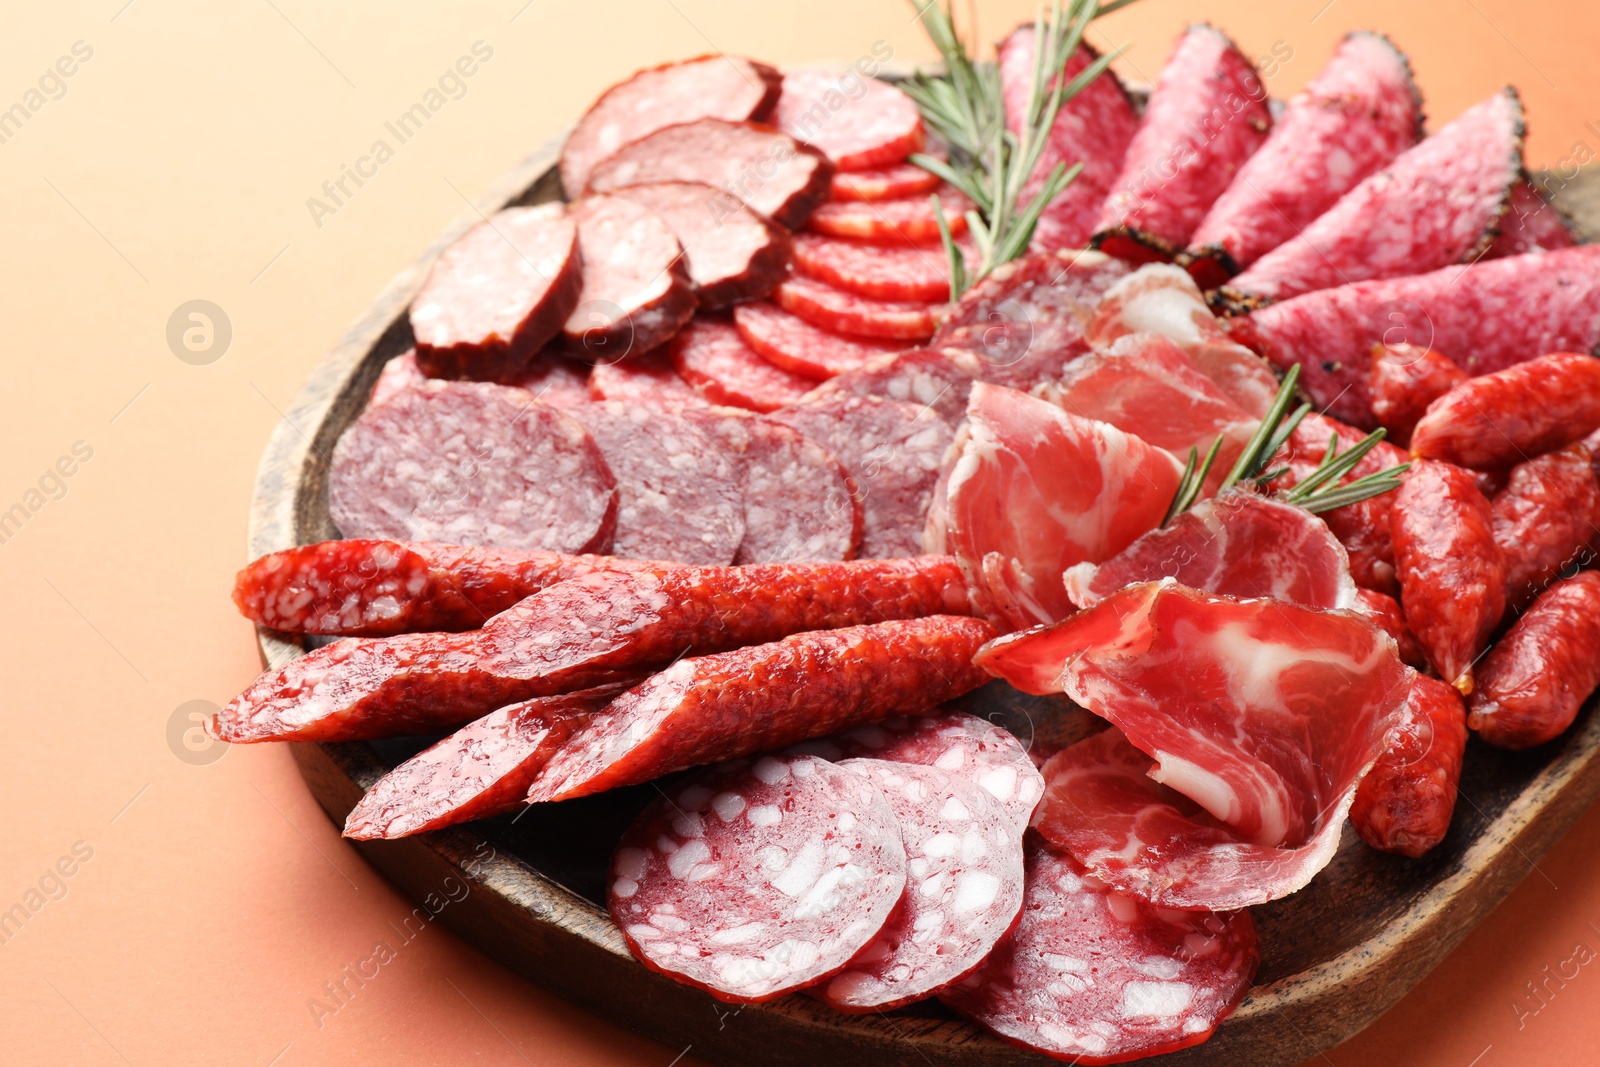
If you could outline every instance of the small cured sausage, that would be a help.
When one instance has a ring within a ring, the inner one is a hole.
[[[942,182],[938,176],[909,162],[898,162],[859,170],[835,172],[831,182],[830,199],[844,201],[874,201],[892,199],[934,192]]]
[[[770,412],[799,400],[815,384],[813,379],[784,370],[765,359],[747,344],[733,325],[719,319],[702,317],[693,321],[669,343],[667,353],[678,373],[699,395],[714,404],[731,406],[758,412]]]
[[[733,1003],[760,1002],[817,982],[840,970],[880,931],[905,889],[907,864],[897,819],[888,801],[868,778],[814,757],[765,757],[717,768],[680,783],[647,806],[622,839],[611,861],[606,902],[635,957],[647,966]]]
[[[711,441],[680,415],[620,401],[607,401],[571,411],[593,436],[617,480],[618,506],[612,553],[623,558],[667,560],[695,565],[723,565],[731,563],[744,536],[744,501],[733,468]]]
[[[834,167],[820,152],[766,126],[707,118],[663,128],[629,144],[599,164],[590,175],[589,192],[612,192],[627,186],[673,181],[702,183],[732,193],[755,211],[790,229],[799,228],[826,196]]]
[[[1585,438],[1600,426],[1600,358],[1573,352],[1558,352],[1472,379],[1432,403],[1412,434],[1412,454],[1443,460],[1475,469],[1492,469],[1511,465]]]
[[[1570,222],[1559,208],[1550,203],[1531,181],[1523,180],[1514,187],[1509,209],[1500,224],[1500,231],[1486,257],[1493,258],[1573,247],[1578,243]]]
[[[564,800],[648,781],[673,771],[778,748],[798,741],[890,717],[924,711],[976,688],[987,679],[971,658],[997,631],[980,619],[935,614],[924,618],[794,634],[776,642],[680,661],[615,700],[556,755],[528,792],[529,801]]]
[[[886,339],[919,340],[931,336],[935,328],[935,315],[940,305],[923,301],[884,301],[862,296],[811,278],[796,275],[781,283],[772,294],[773,301],[779,306],[816,326],[846,334]]]
[[[596,401],[618,401],[660,411],[677,412],[688,409],[709,407],[711,402],[682,377],[664,350],[630,357],[616,362],[596,363],[587,379],[587,398]],[[684,334],[681,330],[669,345]]]
[[[941,239],[931,195],[937,195],[952,237],[960,237],[967,229],[965,213],[973,208],[972,202],[954,188],[944,184],[932,194],[869,202],[833,201],[820,205],[810,216],[808,225],[813,231],[835,237],[878,241],[897,245],[902,243],[937,245]]]
[[[880,930],[835,976],[818,986],[815,994],[835,1009],[852,1013],[887,1010],[925,997],[972,972],[1018,920],[1024,893],[1023,828],[993,797],[968,779],[931,767],[873,759],[849,759],[839,766],[868,778],[881,792],[895,813],[905,847],[908,877],[903,898]]]
[[[675,234],[683,249],[689,278],[701,308],[720,308],[767,295],[786,273],[792,242],[786,230],[751,210],[730,193],[691,181],[622,186],[614,195],[639,203],[661,217]]]
[[[492,380],[508,378],[520,370],[541,347],[557,336],[580,300],[582,273],[576,222],[562,203],[547,203],[535,207],[507,209],[476,226],[442,252],[411,305],[409,314],[419,366],[426,375],[437,378]]]
[[[1388,439],[1402,447],[1408,444],[1414,428],[1432,402],[1469,377],[1455,363],[1439,353],[1425,347],[1402,343],[1391,346],[1373,345],[1370,385],[1373,416],[1388,432]]]
[[[857,171],[899,162],[923,146],[925,133],[920,113],[911,98],[892,85],[847,68],[842,71],[812,69],[785,73],[773,123],[787,135],[823,151],[840,171]]]
[[[955,426],[964,418],[972,385],[985,368],[970,352],[954,349],[946,350],[911,349],[903,352],[886,354],[854,370],[834,377],[810,390],[805,399],[807,404],[849,395],[872,396],[925,406]]]
[[[1428,666],[1427,658],[1406,624],[1401,606],[1392,596],[1369,588],[1357,587],[1355,602],[1351,609],[1361,614],[1396,641],[1402,662],[1419,670],[1425,670]]]
[[[1425,459],[1412,467],[1393,500],[1392,529],[1396,567],[1406,622],[1438,674],[1466,694],[1473,689],[1472,667],[1499,623],[1506,607],[1506,564],[1493,532],[1494,511],[1468,472],[1446,463]]]
[[[1596,478],[1589,450],[1582,445],[1573,445],[1514,466],[1502,491],[1493,498],[1494,535],[1506,562],[1506,582],[1509,607],[1518,611],[1534,600],[1562,572],[1593,562],[1593,547],[1600,535],[1600,482]]]
[[[1594,621],[1600,614],[1600,572],[1583,571],[1546,590],[1488,653],[1478,671],[1478,686],[1469,697],[1469,727],[1486,741],[1501,748],[1524,749],[1554,739],[1571,725],[1583,704],[1600,684],[1600,632]]]
[[[848,337],[817,326],[768,301],[739,305],[733,312],[734,323],[740,335],[749,346],[775,367],[817,381],[857,369],[876,358],[905,347],[899,343],[860,337]]]
[[[570,210],[577,224],[582,261],[583,286],[579,301],[563,328],[563,341],[568,349],[590,362],[612,362],[653,349],[677,332],[693,314],[696,303],[685,266],[682,247],[666,222],[647,208],[626,198],[596,195],[579,200]]]
[[[563,144],[560,162],[561,181],[568,198],[576,197],[586,189],[592,169],[619,149],[666,126],[712,117],[729,121],[764,120],[776,104],[781,78],[773,68],[755,61],[720,54],[704,56],[645,69],[608,89],[589,109]]]
[[[617,518],[617,484],[596,442],[578,422],[522,391],[488,383],[440,381],[409,389],[365,412],[343,433],[333,451],[328,479],[330,514],[344,536],[443,542],[578,553],[603,550],[610,545]]]
[[[1248,912],[1219,913],[1158,908],[1091,879],[1077,862],[1036,843],[1027,850],[1025,898],[1018,926],[971,976],[942,993],[939,998],[962,1015],[986,1027],[1010,1043],[1078,1064],[1107,1064],[1181,1049],[1204,1042],[1245,996],[1260,960],[1255,926]]]
[[[1358,789],[1349,813],[1354,830],[1372,847],[1417,858],[1437,845],[1447,833],[1455,803],[1467,737],[1466,710],[1461,697],[1451,686],[1425,675],[1416,675],[1398,724],[1389,735],[1388,745]]]
[[[794,238],[795,267],[802,275],[872,299],[891,301],[942,301],[948,299],[950,290],[948,262],[942,249],[905,243],[882,245],[849,240],[802,232]]]
[[[591,369],[589,365],[568,357],[555,347],[547,347],[520,370],[504,380],[503,384],[526,390],[537,400],[554,407],[567,408],[587,403],[590,398]]]

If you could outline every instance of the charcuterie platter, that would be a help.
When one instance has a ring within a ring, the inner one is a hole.
[[[420,903],[450,895],[438,918],[495,959],[597,1013],[714,1062],[1011,1064],[1156,1056],[1173,1064],[1293,1065],[1355,1033],[1401,997],[1516,885],[1600,790],[1600,728],[1587,708],[1516,689],[1531,647],[1550,647],[1546,674],[1586,678],[1571,620],[1591,620],[1588,540],[1553,532],[1553,510],[1600,509],[1586,436],[1600,425],[1600,383],[1590,383],[1600,275],[1580,242],[1591,176],[1530,178],[1521,166],[1521,107],[1507,91],[1425,137],[1408,69],[1381,37],[1353,34],[1304,98],[1272,105],[1226,36],[1192,27],[1142,108],[1085,45],[1039,21],[1000,46],[998,85],[1049,137],[1016,136],[1016,177],[1036,176],[1034,203],[988,195],[929,75],[790,71],[728,59],[668,64],[612,89],[568,137],[536,151],[396,280],[312,375],[262,459],[237,603],[257,623],[266,671],[211,727],[229,742],[289,740],[312,794],[371,862]],[[1140,179],[1170,145],[1199,84],[1233,115],[1152,191]],[[1338,175],[1286,171],[1272,159],[1338,145]],[[691,90],[707,117],[651,121],[649,103]],[[1410,232],[1371,248],[1367,219],[1405,217]],[[415,479],[459,436],[471,463]],[[1318,95],[1365,97],[1334,130]],[[1471,431],[1484,409],[1500,412],[1504,442]],[[1059,70],[1076,88],[1053,99],[1038,71]],[[1287,759],[1235,750],[1238,730]],[[1547,545],[1535,560],[1496,545]],[[1068,149],[1089,155],[1068,182]]]

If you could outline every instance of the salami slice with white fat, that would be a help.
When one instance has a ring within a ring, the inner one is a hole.
[[[912,349],[879,357],[857,369],[834,377],[811,390],[805,397],[806,403],[850,395],[875,396],[927,407],[954,425],[964,418],[971,387],[985,369],[983,363],[970,352],[959,350]]]
[[[908,161],[860,170],[835,172],[831,184],[831,199],[869,201],[890,199],[932,192],[942,183],[938,176]]]
[[[417,365],[414,348],[391,358],[384,365],[370,392],[367,405],[370,409],[408,388],[422,384],[428,380]]]
[[[680,376],[699,394],[713,403],[760,412],[770,412],[800,399],[814,384],[813,379],[783,369],[764,358],[747,344],[733,325],[720,319],[701,317],[690,323],[668,346],[668,355]]]
[[[900,350],[903,345],[891,341],[840,334],[816,325],[768,301],[762,301],[735,307],[733,314],[734,323],[745,342],[763,358],[778,368],[815,380],[822,380],[857,369],[883,355]]]
[[[831,201],[820,206],[811,214],[808,224],[813,231],[833,236],[886,242],[937,245],[941,240],[931,195],[913,195],[877,201]],[[952,236],[959,237],[967,230],[965,213],[973,208],[971,201],[953,187],[944,185],[935,190]]]
[[[900,162],[923,146],[925,133],[920,114],[912,99],[893,86],[848,68],[841,70],[811,69],[785,73],[773,121],[783,132],[824,152],[841,171],[851,171]]]
[[[505,380],[504,384],[527,390],[538,400],[555,407],[566,408],[585,403],[590,399],[590,365],[567,357],[558,348],[547,348],[513,376]]]
[[[942,305],[924,301],[894,301],[874,299],[805,276],[793,276],[781,283],[773,292],[773,301],[787,311],[821,328],[855,336],[912,341],[925,339],[934,333],[936,312]]]
[[[732,466],[706,436],[680,415],[620,401],[609,401],[572,409],[571,413],[593,436],[618,482],[618,508],[612,554],[623,558],[660,560],[699,565],[731,564],[744,535],[743,500]],[[544,473],[533,467],[531,478]]]
[[[558,409],[536,401],[524,391],[494,384],[430,381],[408,388],[362,414],[342,435],[333,452],[328,478],[330,514],[344,536],[550,550],[571,553],[603,551],[610,545],[618,510],[617,484],[597,444],[584,427]]]
[[[1541,251],[1552,251],[1575,246],[1578,242],[1570,221],[1559,208],[1548,201],[1543,194],[1530,180],[1522,179],[1512,191],[1509,209],[1500,222],[1499,233],[1485,258],[1495,258]]]
[[[1219,913],[1158,908],[1115,891],[1087,875],[1075,861],[1036,844],[1028,849],[1025,898],[1020,922],[974,973],[940,995],[947,1005],[1011,1043],[1079,1064],[1108,1064],[1171,1051],[1202,1043],[1244,998],[1259,962],[1256,928],[1248,912]]]
[[[906,857],[895,812],[870,779],[811,756],[742,760],[697,773],[651,803],[623,836],[609,869],[608,905],[631,950],[646,965],[735,1004],[764,1001],[823,980],[844,967],[883,927],[906,885]]]
[[[584,283],[578,304],[563,326],[564,345],[580,357],[595,362],[616,360],[650,351],[675,334],[694,313],[696,303],[679,241],[665,221],[646,207],[627,198],[596,195],[579,200],[570,210],[577,223]]]
[[[904,896],[879,933],[837,974],[814,990],[818,996],[836,1009],[853,1013],[884,1010],[926,997],[976,968],[1018,919],[1024,892],[1023,829],[996,800],[969,780],[931,767],[874,759],[851,759],[839,765],[868,779],[881,791],[898,819],[905,850],[907,878]]]
[[[894,301],[946,301],[950,293],[948,260],[942,248],[903,242],[884,244],[842,239],[802,232],[794,237],[794,260],[797,271],[802,275],[872,299]],[[974,262],[975,249],[963,242],[969,262]]]
[[[657,214],[671,228],[683,248],[690,282],[701,307],[720,308],[767,295],[786,273],[792,243],[786,230],[748,208],[741,200],[719,189],[693,182],[662,182],[621,187],[615,195],[637,202]]]
[[[588,376],[586,399],[622,401],[668,411],[709,406],[708,401],[680,376],[670,359],[661,352],[652,352],[611,363],[596,364]]]

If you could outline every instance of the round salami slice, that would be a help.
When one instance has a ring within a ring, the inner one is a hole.
[[[884,794],[898,819],[906,855],[907,883],[903,898],[880,932],[837,974],[816,988],[816,995],[838,1010],[855,1013],[889,1009],[927,996],[973,971],[1018,920],[1024,892],[1023,830],[995,799],[970,781],[934,768],[874,759],[851,759],[839,766],[865,776]]]
[[[786,230],[748,208],[741,200],[722,190],[691,182],[665,182],[623,187],[615,194],[643,205],[660,216],[675,233],[684,250],[689,278],[701,307],[718,308],[766,296],[785,275],[790,257],[791,239]]]
[[[1161,909],[1114,891],[1089,876],[1075,861],[1036,844],[1028,849],[1025,898],[1020,922],[974,973],[941,994],[941,1001],[1011,1043],[1079,1064],[1107,1064],[1175,1050],[1202,1043],[1244,998],[1259,961],[1256,928],[1248,912],[1219,913]]]
[[[377,405],[408,388],[422,384],[428,380],[417,364],[414,348],[394,357],[385,363],[371,390],[367,404],[369,408]]]
[[[561,153],[560,170],[563,187],[570,199],[585,191],[592,168],[624,146],[664,127],[708,117],[736,121],[766,119],[776,101],[781,77],[764,63],[719,54],[699,57],[642,70],[607,90],[592,106],[569,135]]]
[[[535,207],[505,209],[469,231],[442,252],[412,303],[409,314],[420,368],[432,378],[499,380],[515,374],[544,345],[555,337],[578,303],[582,277],[576,223],[562,203],[547,203]]]
[[[667,353],[680,376],[699,394],[713,403],[760,412],[770,412],[798,400],[814,384],[813,380],[780,368],[759,355],[746,343],[732,324],[717,319],[701,317],[692,322],[672,340]]]
[[[842,333],[886,339],[921,340],[931,336],[936,327],[935,312],[942,305],[925,302],[895,302],[871,299],[804,276],[793,276],[781,283],[773,293],[773,301],[786,310],[817,326]]]
[[[665,411],[708,406],[708,402],[681,377],[671,361],[664,353],[653,352],[612,363],[596,364],[588,377],[586,399],[623,401]]]
[[[900,350],[903,346],[887,341],[845,336],[819,327],[769,302],[763,301],[734,308],[733,318],[739,334],[750,347],[775,367],[815,380],[822,380],[857,369],[878,357]]]
[[[582,263],[583,286],[579,301],[563,328],[563,342],[574,354],[592,362],[614,362],[629,355],[650,351],[675,334],[693,314],[696,304],[679,241],[664,220],[646,207],[626,198],[597,195],[579,200],[571,209],[577,223]]]
[[[835,172],[831,185],[831,199],[842,201],[872,201],[892,199],[934,192],[942,182],[938,176],[909,162],[900,162],[867,169]]]
[[[926,407],[877,397],[848,395],[799,404],[774,415],[827,448],[842,461],[857,483],[863,504],[863,528],[859,556],[863,558],[897,558],[919,555],[926,516],[945,453],[955,433],[950,424]]]
[[[792,230],[802,224],[827,194],[834,167],[821,152],[765,125],[705,119],[664,128],[627,146],[597,166],[590,176],[589,191],[606,193],[627,186],[671,181],[698,182],[728,191],[757,212]]]
[[[565,356],[555,349],[547,349],[538,355],[525,367],[503,383],[527,390],[539,401],[557,407],[566,408],[585,403],[590,399],[589,384],[591,375],[589,366]]]
[[[602,552],[610,545],[618,510],[618,486],[597,444],[584,427],[555,408],[536,401],[525,391],[487,383],[429,382],[405,390],[361,415],[342,435],[332,454],[329,475],[329,509],[343,536],[549,550],[569,553]]]
[[[815,387],[804,399],[808,402],[848,395],[877,396],[927,407],[955,426],[963,419],[972,385],[984,370],[983,362],[967,350],[911,349],[879,357],[857,369],[835,377]]]
[[[697,773],[651,803],[624,835],[612,860],[607,895],[611,916],[642,963],[731,1003],[760,1002],[820,981],[844,967],[883,927],[906,885],[906,857],[893,808],[870,779],[811,756],[745,760]]]
[[[794,265],[802,275],[869,298],[890,301],[944,301],[950,296],[948,262],[942,248],[901,243],[897,245],[875,244],[802,232],[794,237]]]
[[[840,70],[801,70],[785,73],[773,121],[787,135],[822,150],[841,171],[852,171],[899,162],[922,147],[926,136],[920,114],[912,99],[893,86],[847,68]]]
[[[937,243],[941,240],[931,197],[926,194],[879,201],[831,201],[820,206],[811,214],[808,225],[813,231],[833,236],[890,242]],[[974,205],[954,187],[945,185],[936,190],[952,236],[961,236],[967,229],[965,214]]]
[[[823,447],[786,424],[758,416],[708,411],[688,413],[687,417],[714,441],[734,468],[743,493],[745,530],[734,564],[842,560],[854,558],[861,534],[862,516],[855,489],[842,464]]]

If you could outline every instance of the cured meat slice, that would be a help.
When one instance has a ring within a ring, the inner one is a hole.
[[[707,118],[663,128],[627,145],[596,166],[589,176],[589,192],[613,192],[627,186],[665,182],[694,182],[716,187],[741,199],[749,208],[790,229],[798,228],[827,195],[834,167],[818,150],[800,144],[775,129],[760,124]]]
[[[1180,912],[1149,906],[1094,880],[1073,860],[1034,843],[1027,851],[1025,899],[1020,924],[970,977],[940,994],[944,1003],[1013,1044],[1078,1064],[1108,1064],[1171,1051],[1202,1043],[1244,998],[1259,963],[1256,928],[1248,913]]]
[[[732,466],[696,426],[677,414],[619,401],[608,401],[572,411],[598,444],[617,480],[618,506],[612,553],[623,558],[667,560],[694,565],[723,565],[731,563],[744,536],[743,497]]]
[[[673,412],[709,406],[709,401],[698,392],[680,374],[663,350],[632,356],[621,361],[596,363],[587,380],[587,397],[596,401],[618,401],[654,410]],[[575,417],[584,418],[581,412]]]
[[[660,668],[680,658],[774,641],[793,633],[968,610],[960,570],[948,556],[917,559],[815,564],[769,564],[730,568],[643,568],[623,573],[599,573],[558,583],[495,617],[479,632],[464,634],[414,634],[369,641],[341,640],[262,675],[218,714],[215,736],[232,742],[289,739],[333,740],[451,730],[508,704],[615,681],[618,673]]]
[[[1388,431],[1388,439],[1401,446],[1406,445],[1416,424],[1433,401],[1467,378],[1467,374],[1446,357],[1428,348],[1410,344],[1386,345],[1373,345],[1370,385],[1374,418]]]
[[[841,170],[835,173],[831,181],[830,199],[842,201],[877,201],[919,195],[934,192],[942,182],[938,176],[909,162],[898,162],[885,165],[851,171]]]
[[[818,996],[837,1010],[854,1013],[885,1010],[923,998],[962,977],[979,965],[1019,916],[1024,894],[1023,829],[999,803],[975,783],[935,768],[875,759],[851,759],[839,766],[867,777],[882,793],[894,811],[905,847],[907,880],[903,897],[878,933],[841,971],[815,989]]]
[[[964,418],[972,384],[984,368],[978,359],[969,352],[955,349],[946,350],[912,349],[903,352],[883,355],[855,370],[839,375],[815,387],[805,398],[806,403],[830,400],[847,395],[872,396],[924,406],[954,425]]]
[[[1531,181],[1523,180],[1514,185],[1508,211],[1501,221],[1499,234],[1487,253],[1487,258],[1492,258],[1573,247],[1578,243],[1570,222],[1560,209],[1549,203]]]
[[[1135,261],[1167,259],[1186,246],[1205,214],[1267,137],[1273,122],[1265,91],[1252,65],[1223,33],[1206,23],[1190,25],[1163,69],[1095,226],[1094,246]]]
[[[938,244],[941,240],[931,195],[914,195],[907,197],[877,201],[830,201],[819,206],[811,215],[807,224],[813,231],[836,237],[879,241],[887,243]],[[952,237],[960,237],[967,229],[965,213],[973,208],[972,202],[953,187],[944,184],[936,190]]]
[[[1121,552],[1100,564],[1080,563],[1068,569],[1063,577],[1068,595],[1076,606],[1088,608],[1125,587],[1170,577],[1190,588],[1235,597],[1269,597],[1315,608],[1356,608],[1358,594],[1350,577],[1346,552],[1321,520],[1306,510],[1243,490],[1235,490],[1199,503],[1163,528],[1147,532]]]
[[[1075,611],[1062,583],[1062,573],[1073,564],[1106,560],[1161,522],[1177,488],[1181,469],[1171,455],[1107,424],[1078,418],[1051,404],[1015,391],[980,383],[972,391],[968,411],[968,433],[948,482],[946,541],[966,574],[975,602],[985,614],[1013,629],[1061,619]]]
[[[787,72],[784,76],[773,124],[794,139],[822,150],[840,171],[855,171],[899,162],[922,147],[926,135],[916,103],[894,86],[848,68],[841,70],[814,69]]]
[[[1199,371],[1247,413],[1260,419],[1270,408],[1279,389],[1279,380],[1266,360],[1238,344],[1212,314],[1193,278],[1185,270],[1169,264],[1151,263],[1112,283],[1101,299],[1085,333],[1089,344],[1097,348],[1108,348],[1115,340],[1132,333],[1159,334],[1180,347]]]
[[[935,328],[935,316],[940,305],[928,302],[884,301],[862,296],[807,277],[793,276],[781,283],[773,293],[773,301],[780,307],[821,328],[848,334],[886,339],[919,340],[931,336]]]
[[[807,738],[898,715],[920,712],[973,690],[984,681],[983,671],[971,663],[975,652],[997,632],[983,620],[935,614],[924,618],[795,634],[780,641],[678,662],[620,697],[600,713],[555,756],[527,794],[530,801],[564,800],[650,780],[676,770],[774,749]]]
[[[509,550],[424,542],[354,539],[299,546],[257,558],[237,574],[232,598],[242,614],[267,628],[294,633],[376,637],[406,632],[473,630],[526,597],[560,581],[601,571],[629,571],[658,565],[616,559],[609,556],[573,556],[539,550]]]
[[[848,337],[819,327],[769,302],[764,301],[738,306],[733,313],[734,324],[745,343],[776,368],[818,381],[857,369],[877,357],[900,350],[902,346],[894,342],[858,337]]]
[[[1417,343],[1452,356],[1471,376],[1492,373],[1542,354],[1561,351],[1590,352],[1600,345],[1600,318],[1592,310],[1600,301],[1600,245],[1460,265],[1409,278],[1363,282],[1315,293],[1264,308],[1235,323],[1235,335],[1280,366],[1302,365],[1301,385],[1327,412],[1365,429],[1374,426],[1367,380],[1373,343]]]
[[[412,349],[391,358],[384,365],[370,392],[367,407],[374,407],[405,389],[422,384],[428,380],[417,364],[415,351]]]
[[[1600,427],[1600,359],[1575,352],[1556,352],[1469,380],[1431,403],[1412,433],[1412,453],[1477,469],[1496,469],[1581,440]]]
[[[1522,180],[1523,113],[1515,90],[1508,88],[1476,106],[1359,184],[1298,234],[1260,258],[1225,287],[1224,296],[1243,307],[1370,279],[1407,276],[1482,257],[1494,240],[1515,185]]]
[[[745,531],[734,559],[735,564],[853,559],[861,534],[862,514],[849,476],[840,462],[823,447],[784,423],[755,416],[707,412],[689,414],[690,421],[707,435],[733,467],[743,496]]]
[[[413,301],[409,313],[419,367],[430,377],[492,380],[511,377],[544,345],[557,336],[578,303],[583,281],[576,222],[562,203],[548,203],[534,207],[505,209],[470,230],[442,252]]]
[[[768,757],[752,762],[743,761],[694,776],[652,802],[626,832],[611,860],[607,898],[611,914],[637,958],[649,967],[735,1003],[764,1001],[822,980],[843,967],[879,932],[905,889],[907,864],[897,820],[888,801],[868,778],[812,757]]]
[[[572,352],[591,362],[613,362],[632,354],[648,352],[676,333],[693,314],[696,305],[681,246],[666,221],[647,208],[626,198],[597,195],[583,198],[570,208],[578,227],[584,281],[579,303],[563,327],[563,342]]]
[[[1593,561],[1592,547],[1600,537],[1600,482],[1596,478],[1589,450],[1580,443],[1528,460],[1511,469],[1504,489],[1493,498],[1493,535],[1506,563],[1507,605],[1517,611],[1527,606],[1562,573]]]
[[[1192,234],[1193,256],[1216,265],[1201,275],[1213,285],[1291,239],[1363,180],[1417,142],[1422,130],[1421,99],[1406,58],[1387,37],[1369,31],[1347,34],[1324,69],[1289,103],[1262,147],[1241,166],[1233,180]]]
[[[431,382],[407,390],[361,415],[340,437],[329,464],[329,508],[332,519],[345,536],[445,542],[580,553],[601,550],[610,544],[617,517],[617,484],[598,446],[581,424],[524,392],[489,383]]]
[[[522,806],[528,786],[555,751],[595,713],[624,689],[620,684],[522,702],[497,710],[467,725],[394,768],[372,786],[349,813],[344,824],[343,836],[358,840],[395,839],[501,814]]]
[[[1124,589],[1065,622],[999,639],[978,656],[980,665],[1027,693],[1061,692],[1121,729],[1131,744],[1157,761],[1150,778],[1184,794],[1244,841],[1263,846],[1299,847],[1342,820],[1358,784],[1384,747],[1384,737],[1398,720],[1413,673],[1401,663],[1391,638],[1350,612],[1321,610],[1278,600],[1240,599],[1191,590],[1168,579]],[[1153,900],[1178,906],[1220,906],[1201,898],[1188,905],[1152,895]]]
[[[562,185],[570,199],[586,189],[592,168],[624,146],[662,128],[703,118],[715,118],[734,122],[767,118],[777,100],[781,77],[768,65],[719,53],[645,69],[608,89],[589,109],[563,144],[560,162]]]
[[[1466,710],[1460,696],[1450,685],[1420,674],[1414,679],[1400,722],[1390,736],[1389,746],[1360,785],[1350,812],[1353,829],[1372,847],[1413,857],[1420,856],[1438,844],[1447,834],[1456,799],[1467,735]]]
[[[693,321],[670,342],[667,353],[678,373],[698,394],[712,403],[761,412],[770,412],[800,399],[814,384],[814,380],[780,368],[764,358],[744,342],[738,331],[731,323],[703,317]]]
[[[918,555],[933,489],[955,430],[928,407],[872,396],[845,395],[805,401],[774,415],[833,453],[851,473],[861,498],[862,522],[859,555],[864,558],[889,558]]]
[[[738,198],[717,188],[691,182],[665,182],[621,187],[614,195],[640,204],[656,214],[672,229],[683,249],[688,275],[698,304],[705,308],[722,308],[742,301],[764,297],[784,277],[790,257],[791,238],[783,228],[754,212]]]
[[[1084,166],[1075,179],[1043,209],[1031,246],[1034,251],[1084,248],[1088,244],[1101,205],[1115,181],[1139,120],[1134,104],[1115,73],[1109,69],[1060,106],[1035,169],[1022,191],[1019,203],[1026,204],[1034,198],[1048,173],[1059,163],[1069,169],[1080,162]],[[997,58],[1008,128],[1019,136],[1034,75],[1037,48],[1034,27],[1030,21],[1013,30],[998,46]],[[1066,63],[1063,76],[1071,80],[1097,59],[1099,53],[1084,43]]]
[[[1028,752],[1016,736],[986,720],[964,712],[949,710],[907,719],[891,719],[828,737],[803,742],[790,750],[834,760],[863,758],[924,765],[968,780],[992,796],[1012,816],[1019,830],[1026,828],[1043,791],[1043,780]]]
[[[803,232],[794,236],[795,265],[800,274],[873,299],[893,301],[941,301],[948,298],[950,289],[948,263],[942,249],[904,243],[887,245],[866,243]]]
[[[521,369],[504,380],[503,384],[526,390],[537,400],[554,407],[565,408],[587,403],[590,398],[591,366],[569,358],[556,349],[546,348]]]

